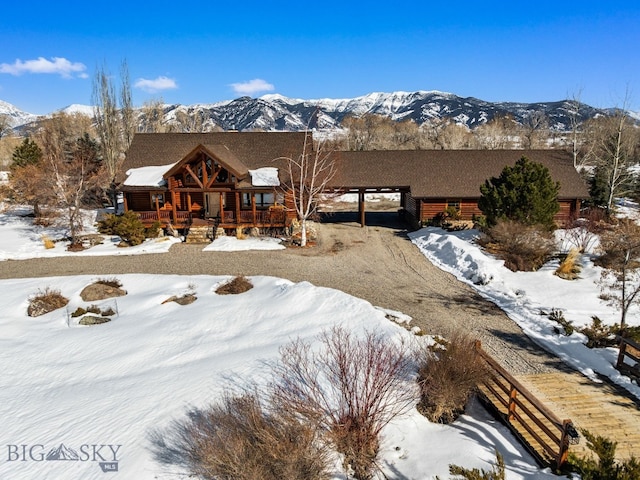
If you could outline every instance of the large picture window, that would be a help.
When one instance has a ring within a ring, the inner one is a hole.
[[[163,207],[165,200],[164,193],[152,193],[151,196],[151,206],[154,210],[156,207],[156,199],[159,207]]]
[[[256,207],[260,208],[264,208],[275,205],[275,196],[273,192],[265,193],[267,192],[260,192],[255,194]],[[248,208],[252,207],[251,200],[252,193],[242,193],[242,203],[243,207]]]

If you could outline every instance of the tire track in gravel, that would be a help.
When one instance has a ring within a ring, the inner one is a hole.
[[[320,226],[318,246],[307,249],[291,248],[280,251],[218,252],[202,252],[202,245],[175,244],[169,253],[127,256],[49,258],[0,262],[0,278],[18,278],[75,275],[114,275],[130,273],[162,274],[265,275],[286,278],[295,282],[308,281],[316,285],[338,289],[381,307],[402,312],[414,318],[412,325],[418,325],[425,333],[446,335],[456,329],[461,329],[479,338],[488,352],[513,374],[530,374],[550,371],[563,366],[562,362],[536,345],[494,304],[484,299],[471,288],[431,264],[409,240],[405,226],[392,213],[370,212],[366,215],[369,226],[362,228],[354,222],[326,222]],[[344,219],[337,215],[330,220]]]

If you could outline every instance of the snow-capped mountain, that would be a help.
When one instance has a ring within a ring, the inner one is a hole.
[[[176,125],[186,119],[195,120],[207,130],[218,128],[225,130],[275,130],[296,131],[308,128],[328,130],[337,129],[344,118],[350,115],[379,114],[398,121],[410,119],[419,124],[435,119],[449,118],[472,129],[500,115],[510,115],[521,124],[534,112],[543,112],[549,119],[550,126],[555,130],[561,131],[570,129],[570,119],[567,101],[533,103],[489,102],[471,97],[460,97],[454,94],[435,91],[418,91],[412,92],[374,93],[350,99],[320,99],[310,100],[296,99],[270,94],[258,98],[242,97],[233,100],[209,104],[179,105],[163,105],[163,123]],[[7,112],[15,119],[15,127],[33,121],[37,116],[20,112],[10,104],[0,101],[0,114]],[[605,112],[581,103],[579,114],[581,121]],[[92,114],[91,106],[73,105],[61,111]],[[144,119],[144,108],[137,111],[142,123]]]
[[[10,127],[15,127],[30,123],[36,120],[39,116],[21,111],[15,106],[4,101],[0,100],[0,114],[8,117]]]

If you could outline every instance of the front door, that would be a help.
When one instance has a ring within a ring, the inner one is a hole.
[[[204,193],[205,205],[205,215],[207,218],[220,216],[220,192],[211,192],[209,193]]]

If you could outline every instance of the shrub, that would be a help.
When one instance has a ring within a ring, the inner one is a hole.
[[[153,456],[161,463],[178,465],[187,470],[191,476],[207,479],[264,480],[288,480],[303,479],[316,480],[328,478],[328,453],[318,438],[318,433],[312,424],[302,423],[286,411],[276,409],[267,412],[261,404],[257,394],[248,393],[237,396],[225,395],[222,401],[205,409],[194,409],[188,412],[187,418],[173,422],[165,431],[153,431],[150,436]]]
[[[128,211],[121,215],[116,215],[112,214],[106,215],[104,219],[98,222],[98,229],[100,233],[119,236],[126,244],[133,246],[141,244],[146,238],[145,233],[146,231],[144,225],[135,212]]]
[[[409,409],[415,400],[415,390],[410,378],[413,372],[412,362],[402,345],[398,345],[370,331],[363,338],[353,338],[349,332],[337,326],[321,335],[322,348],[316,352],[312,351],[310,345],[299,340],[282,348],[280,361],[274,368],[274,401],[285,410],[294,412],[311,424],[316,424],[323,432],[325,437],[344,458],[345,469],[352,472],[355,479],[370,479],[375,474],[380,431],[393,419]]]
[[[99,278],[92,283],[96,284],[103,285],[115,288],[119,288],[123,286],[121,282],[118,278],[114,277],[109,277],[107,278]]]
[[[450,465],[449,470],[451,475],[457,475],[468,480],[504,480],[506,474],[504,460],[503,456],[498,452],[496,450],[496,462],[494,466],[490,471],[480,470],[476,468],[471,470],[455,465]]]
[[[152,225],[144,229],[145,238],[158,238],[160,234],[161,228],[161,224],[158,220],[154,221]]]
[[[617,324],[612,327],[604,324],[600,318],[594,315],[591,322],[590,326],[581,328],[580,332],[587,336],[588,340],[586,346],[589,348],[603,348],[617,345],[616,334]]]
[[[222,295],[233,294],[238,294],[243,293],[253,288],[253,286],[247,278],[243,276],[237,276],[230,281],[220,286],[216,289],[215,293]]]
[[[455,332],[448,341],[441,340],[434,345],[419,352],[419,360],[418,383],[420,390],[420,400],[417,409],[431,421],[441,423],[451,423],[463,412],[468,401],[475,393],[479,384],[485,380],[489,373],[488,367],[475,348],[475,342],[469,335],[459,332]]]
[[[60,290],[52,289],[47,287],[43,290],[39,290],[36,294],[29,298],[29,304],[27,312],[29,316],[33,317],[42,315],[63,307],[68,304],[69,300],[61,294]]]
[[[42,235],[41,238],[43,242],[45,249],[53,249],[55,246],[55,242],[50,238],[46,235]]]
[[[576,248],[572,248],[565,257],[560,264],[554,273],[557,276],[563,279],[569,280],[573,280],[577,279],[581,269],[579,262],[580,258],[580,251]]]
[[[588,338],[586,346],[590,348],[604,348],[618,345],[618,336],[622,336],[638,342],[640,341],[640,326],[620,328],[618,322],[611,325],[606,325],[596,316],[592,316],[592,321],[590,326],[578,330]]]
[[[494,226],[488,229],[487,233],[481,238],[479,243],[505,261],[505,266],[513,271],[536,271],[550,259],[555,250],[555,241],[551,232],[538,226],[526,225],[516,222],[508,221],[500,221]]]
[[[567,336],[572,335],[575,330],[572,322],[565,319],[563,311],[559,309],[553,308],[549,313],[541,312],[542,315],[546,315],[550,320],[555,322],[559,324],[564,330],[561,332],[559,328],[555,328],[556,333],[560,334],[561,333]]]
[[[592,456],[586,458],[582,458],[570,453],[568,463],[570,468],[581,475],[582,480],[635,480],[640,478],[640,463],[634,456],[622,462],[615,461],[615,455],[617,443],[599,435],[594,435],[587,430],[580,430],[587,442],[587,446],[591,452],[596,454],[597,460]]]

